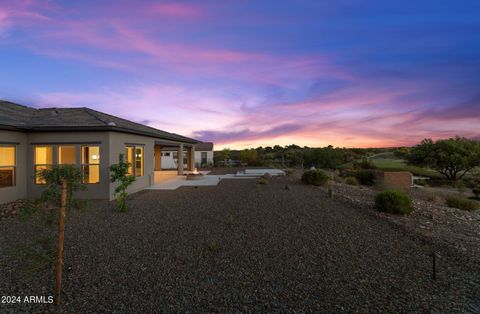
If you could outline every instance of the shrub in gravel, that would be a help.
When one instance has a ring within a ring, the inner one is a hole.
[[[359,184],[358,180],[356,179],[358,178],[352,177],[348,177],[345,179],[345,183],[349,185],[355,185],[355,186]]]
[[[210,241],[207,246],[208,250],[213,253],[217,253],[220,252],[221,248],[220,244],[217,241],[213,240],[214,241]]]
[[[303,183],[318,186],[323,186],[327,184],[330,178],[321,170],[317,169],[313,170],[308,170],[304,172],[301,179]]]
[[[409,195],[402,191],[391,190],[378,193],[375,198],[375,209],[381,212],[386,212],[395,214],[399,214],[403,215],[408,214],[413,211],[412,201]]]
[[[261,178],[257,180],[257,184],[264,185],[270,184],[269,183],[269,181],[265,178]]]
[[[444,198],[441,196],[437,194],[434,194],[432,195],[427,199],[431,202],[437,204],[443,204],[444,202]]]
[[[110,166],[111,178],[111,182],[116,182],[117,185],[114,191],[114,196],[117,197],[117,207],[120,212],[127,212],[127,202],[126,204],[128,194],[127,190],[130,185],[136,180],[135,176],[128,174],[129,163],[124,162],[124,155],[120,153],[119,158],[119,163]]]
[[[446,202],[447,206],[454,208],[457,208],[462,210],[471,211],[477,210],[479,207],[478,203],[474,201],[469,200],[462,197],[456,196],[449,196],[446,198]]]
[[[375,184],[377,172],[373,170],[360,170],[355,173],[355,176],[358,181],[361,185],[372,186]]]
[[[480,199],[480,187],[477,187],[472,189],[472,193],[474,194],[476,199]]]
[[[233,215],[231,214],[229,215],[228,215],[225,223],[229,226],[231,226],[235,224],[235,219]]]

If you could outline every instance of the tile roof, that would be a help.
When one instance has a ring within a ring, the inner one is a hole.
[[[0,101],[0,126],[9,129],[16,129],[24,131],[73,131],[77,130],[108,131],[116,131],[144,135],[164,139],[190,143],[195,143],[199,141],[176,134],[167,132],[104,113],[88,108],[53,108],[37,109],[28,107],[5,101]]]
[[[213,149],[213,143],[211,142],[200,142],[196,144],[195,145],[195,150],[198,151],[212,151]]]

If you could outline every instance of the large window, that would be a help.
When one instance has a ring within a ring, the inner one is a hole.
[[[16,154],[16,150],[15,146],[0,146],[0,188],[6,187],[15,186]]]
[[[129,164],[128,170],[128,174],[136,176],[143,176],[144,174],[144,148],[141,146],[127,146],[126,149],[126,160]]]
[[[53,164],[53,146],[35,146],[35,166],[34,164],[35,172],[35,184],[46,184],[45,180],[42,179],[40,175],[41,171],[47,169],[51,169]]]
[[[65,146],[61,145],[63,146],[58,146],[58,164],[62,165],[63,164],[68,164],[73,165],[77,164],[77,147],[73,145],[74,146]]]
[[[207,152],[201,152],[201,165],[206,165],[207,163]]]
[[[100,146],[82,146],[82,179],[83,183],[91,184],[95,184],[100,182]]]

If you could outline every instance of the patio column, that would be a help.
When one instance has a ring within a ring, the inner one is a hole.
[[[190,171],[194,171],[195,167],[195,150],[193,146],[189,148],[188,149],[188,170]]]
[[[181,143],[178,148],[177,158],[178,174],[179,176],[183,176],[184,172],[183,155],[183,144]]]
[[[155,159],[155,171],[161,171],[161,146],[159,145],[155,145],[155,153],[154,151]]]
[[[193,146],[190,149],[190,157],[191,155],[190,162],[190,169],[191,171],[195,170],[195,146],[191,145]]]

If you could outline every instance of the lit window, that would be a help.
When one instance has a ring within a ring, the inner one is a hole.
[[[58,146],[58,164],[63,165],[70,164],[68,165],[73,165],[77,164],[77,147],[75,146]]]
[[[15,146],[0,146],[0,188],[5,187],[15,186],[15,181],[16,159],[16,150]]]
[[[82,182],[89,184],[96,184],[100,182],[100,146],[82,146]]]
[[[139,176],[143,176],[144,174],[144,148],[140,146],[127,146],[126,149],[126,161],[129,165],[128,170],[128,174],[130,175]]]
[[[143,147],[136,147],[135,150],[135,175],[138,176],[143,176],[143,159],[144,161],[143,155],[143,151],[144,151]]]
[[[35,149],[35,163],[34,167],[35,171],[35,184],[46,184],[45,180],[40,176],[41,171],[48,169],[52,169],[53,161],[53,146],[35,146],[34,151]]]
[[[130,175],[134,175],[134,170],[133,166],[134,160],[134,147],[127,147],[126,150],[125,162],[128,163],[128,174]]]

